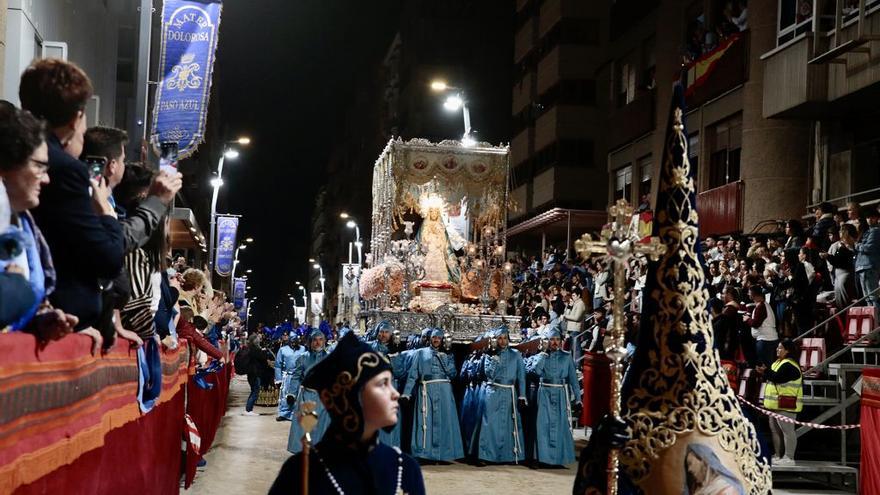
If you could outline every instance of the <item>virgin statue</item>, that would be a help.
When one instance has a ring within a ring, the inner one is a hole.
[[[425,273],[424,282],[429,283],[440,283],[459,284],[461,273],[455,251],[462,249],[466,241],[452,228],[444,221],[441,211],[443,200],[438,197],[433,197],[423,203],[422,213],[424,218],[415,239],[420,243],[426,253],[424,264]]]

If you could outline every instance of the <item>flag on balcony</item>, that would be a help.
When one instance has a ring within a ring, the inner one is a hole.
[[[642,315],[635,356],[625,375],[622,397],[623,416],[630,438],[620,451],[621,493],[682,494],[712,488],[712,493],[767,494],[772,482],[768,464],[759,458],[760,450],[754,426],[745,418],[714,349],[712,329],[707,310],[708,293],[701,254],[698,249],[699,221],[695,201],[694,173],[688,160],[688,141],[684,126],[684,90],[679,82],[674,90],[659,178],[659,187],[652,232],[668,248],[657,262],[650,262],[643,297]],[[605,492],[605,466],[603,457],[590,453],[602,449],[592,442],[582,459],[579,475],[589,480],[576,486],[575,493]]]
[[[695,91],[697,87],[701,86],[720,64],[725,55],[735,43],[737,43],[742,37],[742,33],[737,33],[732,35],[723,41],[713,50],[704,54],[687,67],[686,81],[687,81],[686,95],[690,96]]]

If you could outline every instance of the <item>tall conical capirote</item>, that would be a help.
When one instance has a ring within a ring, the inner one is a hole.
[[[714,339],[707,307],[709,297],[699,245],[699,221],[692,167],[688,159],[688,138],[684,124],[684,95],[681,84],[675,84],[666,130],[664,151],[660,164],[653,233],[667,249],[657,262],[649,262],[646,284],[642,294],[642,316],[635,356],[626,374],[623,389],[623,416],[632,438],[620,452],[621,475],[624,484],[637,493],[678,495],[693,493],[697,484],[710,482],[739,494],[767,495],[772,485],[769,467],[760,457],[755,428],[745,417],[713,346]],[[596,473],[601,471],[586,467],[581,471]],[[597,475],[595,485],[604,485]]]

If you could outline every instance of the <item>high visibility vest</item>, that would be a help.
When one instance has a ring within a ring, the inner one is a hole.
[[[782,384],[778,384],[767,382],[764,394],[764,407],[771,410],[777,410],[793,412],[800,412],[803,408],[803,388],[802,386],[803,378],[801,373],[797,379]],[[788,363],[794,366],[800,371],[799,365],[793,359],[787,358],[782,360],[778,360],[771,365],[771,370],[776,373],[781,368],[783,364]],[[779,396],[792,396],[796,397],[795,407],[791,408],[782,408],[779,404]]]

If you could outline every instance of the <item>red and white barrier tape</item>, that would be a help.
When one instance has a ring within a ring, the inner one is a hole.
[[[860,428],[861,424],[839,425],[828,425],[798,421],[794,419],[756,405],[751,403],[741,396],[737,394],[737,398],[743,403],[765,415],[772,417],[780,421],[801,426],[805,426],[816,429],[837,430],[848,430]]]

